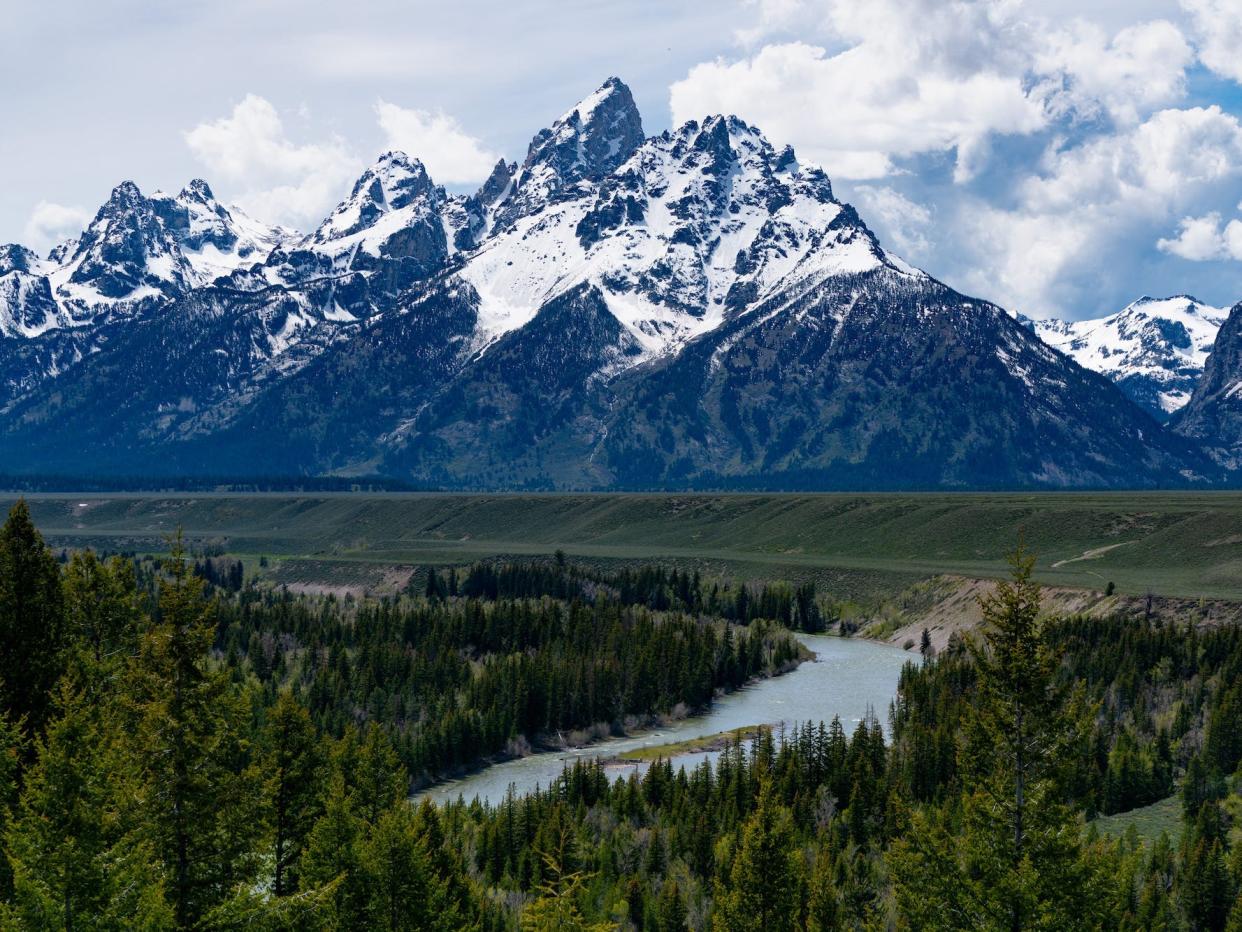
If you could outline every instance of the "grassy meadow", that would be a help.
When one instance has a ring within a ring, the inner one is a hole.
[[[91,545],[103,550],[160,551],[167,535],[180,525],[192,545],[256,560],[265,555],[281,581],[375,579],[385,566],[460,563],[497,555],[540,555],[562,549],[575,559],[601,562],[658,560],[751,577],[815,578],[849,597],[897,592],[920,579],[944,572],[984,578],[1004,574],[1003,554],[1021,536],[1040,557],[1039,577],[1046,583],[1101,590],[1111,581],[1122,594],[1154,593],[1178,598],[1242,599],[1242,493],[1159,493],[889,494],[363,494],[337,493],[33,494],[27,496],[35,521],[55,546]]]

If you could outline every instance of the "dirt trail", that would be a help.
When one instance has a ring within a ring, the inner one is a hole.
[[[1051,564],[1051,568],[1057,568],[1069,564],[1087,560],[1097,559],[1112,550],[1134,543],[1134,541],[1126,541],[1084,551],[1080,556],[1061,560]]]

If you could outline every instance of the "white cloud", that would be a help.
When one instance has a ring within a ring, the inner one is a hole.
[[[1038,316],[1060,314],[1073,307],[1084,290],[1097,289],[1114,275],[1118,289],[1133,286],[1122,278],[1130,273],[1144,249],[1151,249],[1150,230],[1171,222],[1198,204],[1232,198],[1242,177],[1242,126],[1236,118],[1215,107],[1163,110],[1130,130],[1094,138],[1076,147],[1049,151],[1040,170],[1017,186],[1013,206],[1003,207],[967,200],[958,211],[958,228],[951,234],[968,256],[967,284],[1011,307]],[[1182,255],[1177,249],[1202,250],[1203,232],[1196,225],[1183,247],[1160,246],[1167,253]]]
[[[241,189],[235,200],[248,212],[264,220],[304,229],[318,223],[343,195],[363,164],[341,140],[335,138],[323,143],[296,144],[288,138],[281,118],[275,107],[264,98],[251,94],[235,106],[230,116],[203,123],[185,133],[185,139],[193,153],[212,174]]]
[[[23,234],[23,243],[37,252],[44,253],[53,246],[66,239],[80,234],[89,223],[93,216],[91,212],[81,207],[64,205],[40,200],[33,210],[26,224]]]
[[[1222,219],[1219,212],[1212,212],[1199,217],[1185,217],[1180,221],[1178,234],[1175,238],[1158,240],[1157,247],[1162,251],[1192,261],[1205,261],[1221,259],[1242,260],[1242,220],[1231,219],[1222,229]]]
[[[425,110],[408,109],[380,100],[374,108],[381,128],[386,135],[388,145],[422,161],[434,182],[448,184],[470,183],[484,180],[499,158],[497,154],[483,148],[479,140],[465,132],[456,119],[442,112],[433,113]]]
[[[1215,72],[1234,81],[1242,82],[1242,0],[1182,0],[1181,5],[1190,14],[1194,29],[1200,58],[1204,65]]]
[[[859,185],[852,190],[863,207],[869,222],[874,221],[877,228],[883,231],[885,237],[897,251],[907,257],[918,257],[929,248],[927,232],[932,220],[932,213],[927,207],[912,200],[893,188],[885,186]]]
[[[699,64],[670,89],[670,104],[675,123],[721,111],[738,113],[781,142],[792,142],[802,156],[841,178],[874,179],[895,173],[897,160],[924,153],[953,153],[956,181],[970,181],[989,160],[995,136],[1033,134],[1050,128],[1058,119],[1107,117],[1121,125],[1137,123],[1156,109],[1185,97],[1185,72],[1195,56],[1178,27],[1164,20],[1132,24],[1113,34],[1084,19],[1046,18],[1022,3],[981,0],[870,0],[866,4],[847,0],[755,0],[755,25],[736,34],[743,44],[754,45],[765,37],[799,35],[799,41],[775,41],[735,61],[721,59]]]
[[[965,179],[979,166],[971,157],[991,133],[1029,133],[1044,126],[1043,104],[1029,96],[1018,76],[989,72],[954,74],[911,59],[907,49],[893,48],[889,42],[863,43],[834,56],[821,47],[796,42],[766,46],[753,57],[730,64],[722,61],[700,64],[670,89],[670,104],[675,123],[721,112],[734,113],[755,124],[776,141],[793,143],[804,159],[823,165],[830,174],[843,178],[872,179],[893,173],[893,158],[931,151],[957,150],[959,175]]]
[[[1034,56],[1033,68],[1036,73],[1063,77],[1063,87],[1052,95],[1050,103],[1054,108],[1071,109],[1080,116],[1092,117],[1103,111],[1121,123],[1132,123],[1151,110],[1182,98],[1185,93],[1185,70],[1193,61],[1194,53],[1179,29],[1164,19],[1123,28],[1111,40],[1100,26],[1078,19],[1064,28],[1047,32]]]

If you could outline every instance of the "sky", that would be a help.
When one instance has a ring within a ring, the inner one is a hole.
[[[455,191],[473,190],[499,158],[521,161],[532,136],[613,74],[631,86],[648,135],[710,113],[733,112],[830,174],[838,197],[852,202],[886,247],[958,289],[1035,317],[1088,318],[1112,313],[1140,296],[1188,293],[1222,307],[1242,300],[1242,0],[662,0],[457,0],[453,4],[419,0],[0,0],[0,171],[0,242],[18,241],[42,252],[83,228],[120,180],[174,192],[196,176],[261,220],[307,231],[317,225],[379,152],[396,147],[424,161],[434,179]]]

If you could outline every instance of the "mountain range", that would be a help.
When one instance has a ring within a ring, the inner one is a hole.
[[[1187,298],[1139,301],[1104,322],[1031,322],[958,292],[887,251],[852,206],[836,198],[829,177],[734,116],[710,116],[648,138],[628,87],[614,77],[533,137],[522,163],[501,161],[474,195],[448,194],[415,157],[385,152],[314,231],[304,234],[266,226],[216,199],[207,183],[196,179],[174,196],[120,184],[80,237],[41,257],[17,245],[0,248],[0,469],[11,476],[144,477],[379,476],[422,487],[477,489],[762,489],[1136,487],[1205,485],[1230,481],[1233,459],[1207,411],[1235,401],[1227,386],[1242,373],[1209,345],[1237,317]]]

